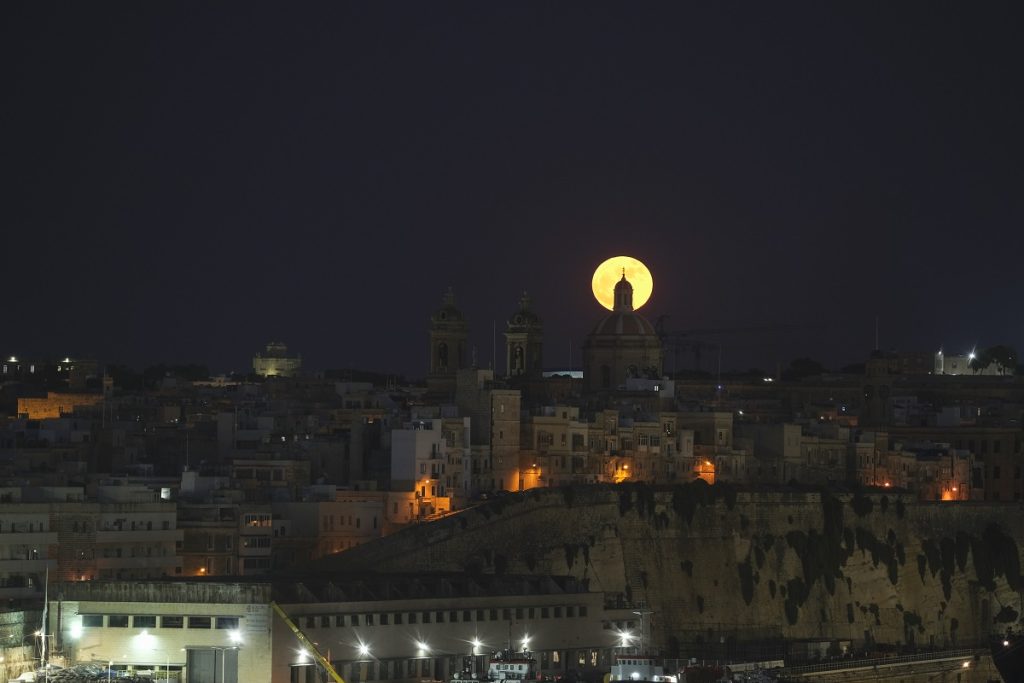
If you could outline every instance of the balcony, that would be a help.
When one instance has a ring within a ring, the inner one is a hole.
[[[57,532],[28,532],[26,533],[0,533],[0,547],[11,546],[27,546],[38,547],[50,545],[56,545],[58,542],[58,536]]]
[[[95,564],[98,569],[125,569],[148,568],[160,569],[161,568],[173,568],[181,565],[181,557],[176,555],[162,557],[135,557],[105,558],[99,557],[95,559]]]
[[[0,559],[0,574],[13,574],[29,572],[37,572],[41,573],[48,569],[56,570],[57,566],[57,559],[37,558],[39,559]]]
[[[171,529],[169,530],[106,530],[96,532],[96,544],[146,543],[150,544],[179,542],[183,540],[183,529]]]

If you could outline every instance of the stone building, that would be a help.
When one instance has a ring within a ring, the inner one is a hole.
[[[302,365],[301,355],[289,355],[286,344],[279,342],[272,342],[267,344],[264,354],[257,353],[253,360],[253,369],[255,374],[264,377],[294,377],[300,372]]]
[[[624,387],[630,378],[661,379],[663,366],[663,344],[651,323],[633,309],[633,289],[623,273],[622,279],[615,285],[613,311],[598,322],[584,344],[584,381],[586,390],[590,392],[614,391]]]
[[[636,631],[637,618],[628,606],[609,603],[604,594],[573,578],[538,576],[463,576],[450,574],[346,575],[335,573],[271,582],[76,582],[52,587],[49,615],[47,631],[54,639],[54,650],[68,666],[82,662],[111,663],[113,670],[184,683],[312,683],[323,679],[310,652],[272,606],[272,600],[347,681],[399,681],[450,680],[470,657],[477,671],[486,670],[488,655],[508,644],[535,652],[541,672],[550,675],[607,668],[624,630]]]
[[[543,370],[543,325],[539,316],[532,310],[530,297],[524,292],[518,308],[508,320],[505,333],[506,341],[506,365],[508,377],[539,378]]]
[[[441,307],[431,316],[429,332],[429,359],[427,383],[431,393],[442,396],[449,396],[454,392],[458,371],[466,367],[466,348],[468,336],[468,324],[462,312],[455,305],[454,289],[449,288],[444,296]]]

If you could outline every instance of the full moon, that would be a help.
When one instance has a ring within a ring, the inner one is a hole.
[[[614,310],[614,287],[621,278],[624,270],[626,278],[633,287],[633,309],[639,309],[648,301],[653,291],[653,278],[648,268],[640,260],[627,256],[616,256],[606,260],[598,266],[593,275],[592,282],[593,293],[598,302],[608,310]]]

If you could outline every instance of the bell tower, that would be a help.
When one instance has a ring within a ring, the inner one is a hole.
[[[428,386],[433,393],[454,393],[458,371],[466,367],[465,357],[468,334],[468,325],[462,313],[455,305],[455,298],[453,288],[449,287],[443,298],[441,307],[431,316],[429,332],[429,360],[427,380]]]
[[[505,334],[506,340],[506,377],[540,377],[543,369],[543,324],[538,315],[532,310],[530,297],[524,292],[517,309],[508,320]]]

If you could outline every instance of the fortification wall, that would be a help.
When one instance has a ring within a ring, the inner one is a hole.
[[[770,638],[851,640],[856,645],[870,643],[954,646],[983,642],[991,632],[1018,622],[1022,611],[1019,543],[1024,535],[1024,521],[1019,504],[921,503],[901,494],[835,494],[812,492],[745,492],[697,483],[656,490],[643,486],[608,486],[539,490],[492,501],[430,524],[420,525],[327,559],[325,565],[344,570],[431,571],[573,575],[589,581],[590,588],[635,604],[643,600],[654,612],[653,636],[667,652],[694,640]]]

